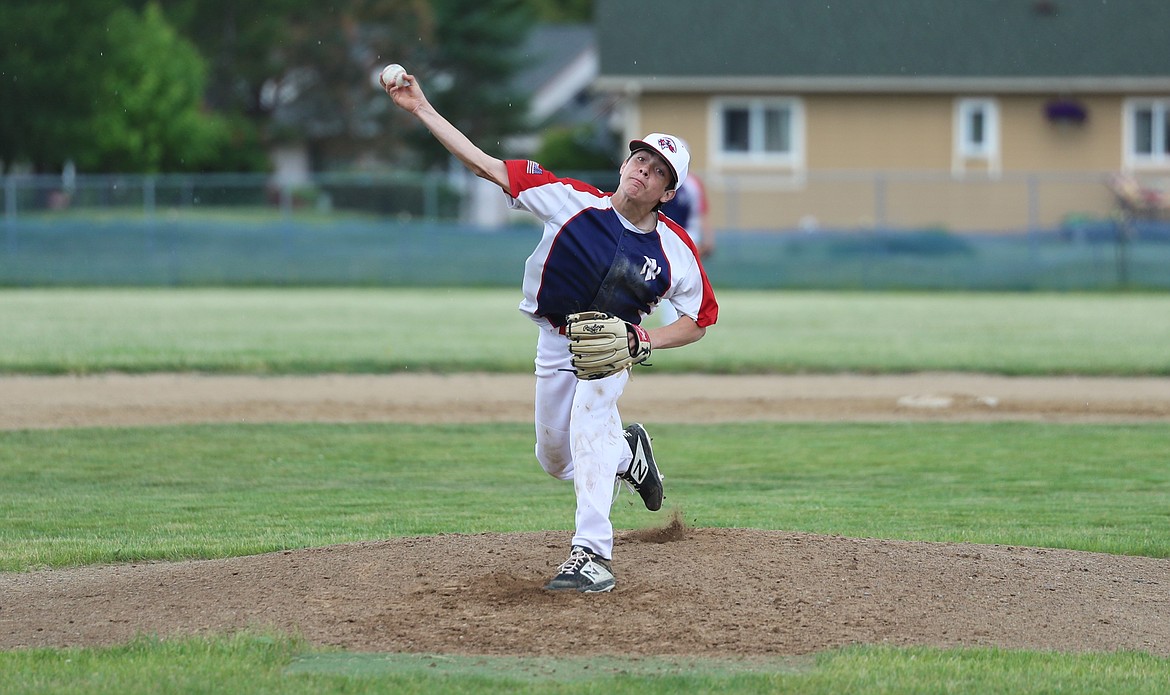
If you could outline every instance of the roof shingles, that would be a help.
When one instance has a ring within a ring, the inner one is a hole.
[[[790,77],[905,78],[1170,77],[1170,0],[682,0],[634,2],[627,0],[596,0],[595,13],[602,76],[657,77]]]

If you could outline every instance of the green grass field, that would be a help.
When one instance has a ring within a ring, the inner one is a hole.
[[[322,424],[219,425],[0,432],[5,524],[0,531],[0,570],[145,560],[225,557],[394,536],[568,529],[572,524],[564,486],[541,472],[531,456],[531,424],[504,425]],[[706,426],[653,424],[658,457],[669,462],[672,494],[685,501],[686,523],[693,526],[777,529],[854,536],[1055,547],[1170,558],[1170,538],[1160,532],[1170,519],[1169,427],[1162,425],[1068,425],[1033,423],[934,424],[818,424],[748,423]],[[621,503],[614,510],[615,525],[628,527],[660,521]],[[524,500],[518,507],[493,503],[499,499]]]
[[[136,560],[219,557],[400,535],[569,528],[564,490],[531,461],[531,425],[236,425],[0,431],[0,571]],[[658,423],[658,456],[672,458],[671,484],[684,499],[687,524],[781,529],[871,537],[1032,545],[1169,558],[1169,425],[747,423],[730,426],[681,426]],[[160,642],[148,636],[114,649],[0,651],[0,692],[346,692],[771,692],[822,693],[988,692],[1159,693],[1170,683],[1170,660],[1143,654],[1057,654],[981,649],[905,649],[864,645],[803,658],[748,661],[621,659],[587,665],[576,659],[460,658],[435,655],[353,654],[309,646],[287,635],[240,634]],[[419,370],[530,370],[533,330],[515,310],[516,293],[496,291],[306,290],[16,290],[0,292],[0,372],[15,373],[188,370],[263,374]],[[889,295],[745,292],[722,295],[724,317],[702,343],[655,358],[655,369],[749,372],[958,370],[1024,374],[1166,375],[1169,370],[1170,298],[1156,295]],[[517,508],[486,505],[487,490],[525,501]],[[632,527],[646,519],[616,504],[615,525]],[[438,466],[447,471],[442,480],[406,473]],[[483,349],[464,348],[468,334],[480,337]]]
[[[290,695],[332,693],[459,694],[476,695],[608,693],[631,695],[662,693],[755,693],[899,695],[937,693],[1028,693],[1157,695],[1166,691],[1167,671],[1165,660],[1136,653],[1079,656],[986,649],[944,650],[922,648],[850,647],[809,657],[752,662],[693,659],[587,659],[495,658],[398,654],[350,654],[310,649],[295,640],[278,636],[245,634],[215,639],[194,638],[163,642],[145,638],[126,646],[107,649],[0,652],[0,672],[5,673],[4,693],[73,693],[121,695],[125,693],[280,693]]]
[[[408,370],[463,371],[530,371],[536,330],[517,310],[518,290],[263,289],[243,290],[191,289],[171,290],[39,289],[0,291],[0,373],[55,373],[185,371],[249,373],[385,372]],[[946,370],[1015,374],[1169,375],[1170,363],[1170,294],[894,294],[721,291],[721,319],[702,341],[683,350],[661,351],[653,359],[655,370],[736,373],[851,371],[881,373]]]

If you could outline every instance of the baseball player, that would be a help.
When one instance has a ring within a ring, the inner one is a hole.
[[[661,205],[671,199],[688,174],[689,154],[678,138],[663,133],[630,142],[630,155],[620,167],[619,189],[608,194],[580,181],[559,178],[533,161],[499,160],[485,153],[432,107],[414,75],[406,75],[405,86],[387,85],[386,90],[397,106],[416,117],[468,170],[502,188],[514,208],[527,210],[544,222],[543,236],[525,264],[520,309],[539,327],[535,363],[535,456],[548,475],[573,482],[576,499],[575,529],[568,557],[544,588],[551,591],[606,592],[614,589],[612,525],[609,516],[617,479],[633,488],[652,512],[660,508],[665,494],[646,428],[637,423],[622,427],[617,404],[630,376],[630,367],[645,360],[652,350],[678,347],[698,341],[717,319],[718,307],[695,247],[683,228],[658,213]],[[664,298],[676,304],[682,315],[675,323],[646,330],[639,323]]]

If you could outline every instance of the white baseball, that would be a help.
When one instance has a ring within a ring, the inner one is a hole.
[[[406,71],[400,64],[390,64],[383,69],[380,76],[380,81],[383,86],[392,85],[399,87],[407,86],[408,82],[405,77]]]

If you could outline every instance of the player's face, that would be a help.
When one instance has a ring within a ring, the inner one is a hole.
[[[649,150],[639,150],[631,154],[623,165],[621,172],[621,186],[626,195],[635,200],[663,202],[673,196],[671,191],[669,198],[667,189],[673,182],[673,176],[665,158]]]

